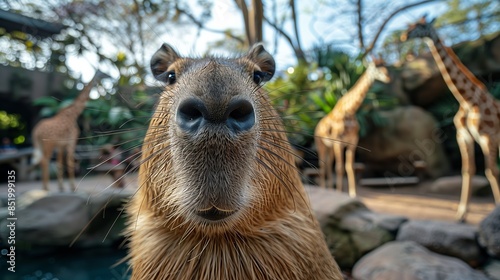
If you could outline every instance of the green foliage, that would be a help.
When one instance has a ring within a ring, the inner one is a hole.
[[[121,144],[124,149],[140,146],[144,137],[149,119],[151,115],[153,103],[153,99],[150,97],[151,103],[146,104],[140,108],[135,108],[128,106],[120,97],[114,96],[110,98],[101,97],[95,100],[91,100],[87,102],[86,110],[81,115],[83,129],[82,134],[90,144],[99,146],[108,143],[114,143]],[[134,91],[131,96],[140,95],[141,91]]]
[[[0,110],[0,130],[4,136],[2,137],[7,137],[13,140],[14,144],[18,145],[25,143],[26,128],[26,124],[22,118],[22,116],[18,114],[12,114],[2,110]]]
[[[449,26],[453,29],[448,32],[454,32],[456,36],[447,36],[455,42],[469,40],[472,38],[464,38],[464,36],[469,36],[473,33],[475,33],[473,39],[479,37],[498,31],[498,24],[500,24],[500,2],[496,1],[474,0],[449,0],[447,1],[448,10],[436,19],[436,26],[445,28]]]
[[[286,130],[292,143],[299,145],[306,145],[312,141],[312,137],[315,125],[323,114],[320,108],[314,101],[314,96],[322,94],[323,88],[322,81],[313,78],[321,74],[317,67],[305,63],[301,63],[294,67],[290,67],[284,75],[267,84],[266,88],[269,92],[270,97],[273,104],[283,119]]]

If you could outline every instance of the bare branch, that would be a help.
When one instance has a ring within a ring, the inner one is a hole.
[[[296,55],[297,60],[302,60],[306,61],[306,59],[305,55],[302,50],[298,49],[290,36],[280,27],[276,24],[272,22],[265,17],[264,18],[265,22],[272,26],[279,34],[281,34],[290,45],[294,51],[295,57]]]
[[[358,38],[360,44],[360,48],[363,50],[365,48],[364,44],[363,27],[364,22],[362,13],[363,9],[362,0],[357,0],[356,3],[357,12],[356,10],[357,16],[357,20]]]
[[[185,10],[176,5],[176,9],[179,13],[183,14],[189,18],[197,27],[206,31],[210,32],[223,34],[243,44],[245,43],[242,39],[234,35],[229,32],[223,30],[219,30],[208,28],[199,20],[196,17]]]
[[[424,0],[424,1],[413,3],[399,8],[390,14],[384,21],[377,32],[371,43],[368,48],[367,47],[365,51],[361,57],[362,58],[366,57],[372,50],[374,48],[377,41],[388,22],[397,14],[404,10],[428,3],[438,1],[436,0]]]
[[[300,41],[300,39],[298,27],[298,17],[296,11],[295,2],[294,0],[290,0],[289,3],[292,13],[292,22],[293,24],[296,41],[296,46],[298,50],[302,53],[303,53]]]

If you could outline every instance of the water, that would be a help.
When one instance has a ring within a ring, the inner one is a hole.
[[[3,280],[118,280],[129,279],[130,272],[126,263],[116,264],[125,257],[125,250],[112,249],[106,248],[100,249],[72,250],[54,253],[48,255],[24,257],[21,255],[16,258],[16,265],[14,273],[7,270],[8,266],[4,255],[0,256],[0,279]]]

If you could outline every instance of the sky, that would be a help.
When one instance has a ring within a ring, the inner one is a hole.
[[[189,32],[184,28],[167,34],[160,34],[162,41],[175,47],[183,55],[198,55],[206,52],[208,43],[218,39],[223,39],[223,35],[202,30],[198,37],[196,28]],[[223,30],[229,28],[243,30],[243,23],[239,12],[234,4],[234,0],[217,0],[214,5],[211,19],[206,26],[212,29]],[[444,12],[446,7],[442,0],[437,2],[416,7],[400,13],[390,21],[379,39],[382,43],[384,35],[398,29],[403,29],[410,23],[414,22],[425,13],[434,18]],[[303,49],[310,49],[319,40],[311,31],[311,12],[318,8],[322,14],[322,6],[313,4],[319,0],[309,0],[305,1],[297,1],[300,19],[299,30]],[[293,51],[283,39],[279,42],[279,51],[273,49],[274,45],[274,34],[272,28],[268,25],[264,25],[264,43],[267,49],[274,55],[279,71],[287,68],[295,63]],[[323,34],[323,40],[327,42],[333,40],[346,40],[351,28],[353,33],[357,31],[347,22],[338,26],[333,26],[327,22],[318,22],[315,26],[316,33]],[[82,74],[82,82],[88,82],[94,74],[94,67],[97,63],[98,58],[88,55],[84,57],[69,57],[68,66],[76,65],[71,70]],[[338,45],[347,50],[355,50],[356,46],[352,43]],[[118,76],[117,71],[109,70],[112,76]],[[98,93],[94,92],[92,97],[96,98]]]

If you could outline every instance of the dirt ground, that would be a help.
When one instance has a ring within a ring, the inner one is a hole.
[[[376,212],[396,214],[402,215],[412,219],[424,219],[448,221],[455,221],[455,216],[460,196],[460,193],[452,194],[437,194],[428,192],[430,182],[424,182],[420,184],[411,186],[401,186],[392,188],[372,187],[358,187],[358,194],[367,207]],[[466,223],[473,224],[479,224],[495,207],[494,200],[492,196],[472,196],[469,211],[466,218]]]

